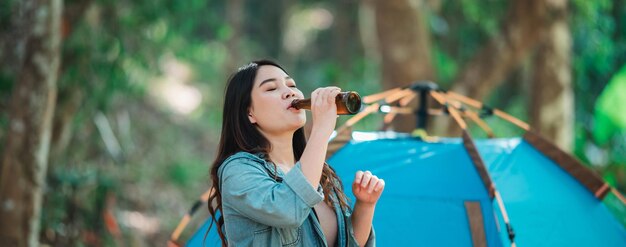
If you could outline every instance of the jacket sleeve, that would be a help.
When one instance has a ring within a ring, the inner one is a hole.
[[[317,191],[310,185],[302,172],[299,161],[283,178],[283,182],[278,182],[273,179],[259,162],[244,157],[228,160],[222,164],[217,174],[220,174],[222,202],[241,214],[262,224],[277,227],[299,227],[308,216],[312,207],[323,200],[324,196],[319,185]]]

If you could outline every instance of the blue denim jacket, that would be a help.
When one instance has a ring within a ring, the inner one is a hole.
[[[328,246],[319,222],[312,209],[318,203],[324,199],[324,195],[320,185],[316,191],[311,187],[301,170],[299,162],[286,174],[269,162],[265,161],[263,154],[253,154],[245,152],[240,152],[231,156],[224,161],[218,170],[226,239],[229,246]],[[342,210],[336,196],[333,192],[334,207],[338,222],[337,246],[345,247],[359,246],[354,236],[350,215],[352,210]],[[375,235],[373,229],[365,246],[375,246]]]

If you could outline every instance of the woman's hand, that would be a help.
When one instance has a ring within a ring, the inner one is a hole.
[[[380,197],[384,189],[385,185],[385,181],[372,174],[370,171],[357,171],[352,187],[353,193],[357,199],[357,203],[371,204],[372,205],[376,203]]]
[[[385,183],[383,179],[380,179],[369,171],[357,171],[352,187],[353,193],[357,200],[354,206],[354,210],[352,216],[351,215],[355,237],[360,246],[364,246],[367,242],[371,231],[374,212],[376,203],[379,199],[385,187]]]
[[[311,95],[311,111],[313,123],[309,139],[300,159],[302,165],[301,169],[307,179],[314,189],[317,189],[321,176],[328,145],[328,141],[335,127],[337,116],[335,100],[340,91],[338,87],[327,87],[325,88],[319,88],[313,91]]]
[[[322,134],[327,135],[327,139],[335,128],[337,114],[336,103],[336,97],[340,92],[340,88],[336,87],[326,87],[324,88],[319,88],[313,91],[311,95],[311,110],[313,121],[312,127],[314,130],[321,131]]]

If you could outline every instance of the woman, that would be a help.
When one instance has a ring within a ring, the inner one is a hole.
[[[375,241],[372,226],[372,220],[376,203],[384,188],[384,181],[373,175],[368,171],[356,173],[352,189],[357,201],[352,211],[349,206],[338,177],[325,161],[328,140],[335,126],[337,117],[335,99],[340,90],[336,87],[319,88],[312,92],[312,130],[307,143],[303,129],[306,119],[306,112],[289,107],[293,99],[304,98],[302,92],[297,89],[295,82],[279,65],[270,61],[262,60],[253,62],[241,68],[230,77],[225,96],[222,130],[218,153],[210,172],[215,193],[209,198],[209,211],[215,220],[218,209],[222,214],[215,223],[223,245],[240,246],[373,246]]]

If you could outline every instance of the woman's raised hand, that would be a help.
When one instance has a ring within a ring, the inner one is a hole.
[[[337,115],[336,102],[336,97],[340,92],[340,88],[336,87],[325,87],[323,88],[319,88],[313,91],[311,95],[311,112],[313,120],[313,128],[318,129],[329,136],[334,129],[336,122]]]
[[[353,194],[356,196],[357,202],[369,204],[375,204],[380,197],[384,189],[385,185],[385,181],[372,174],[370,171],[357,171],[354,181],[352,185]]]

